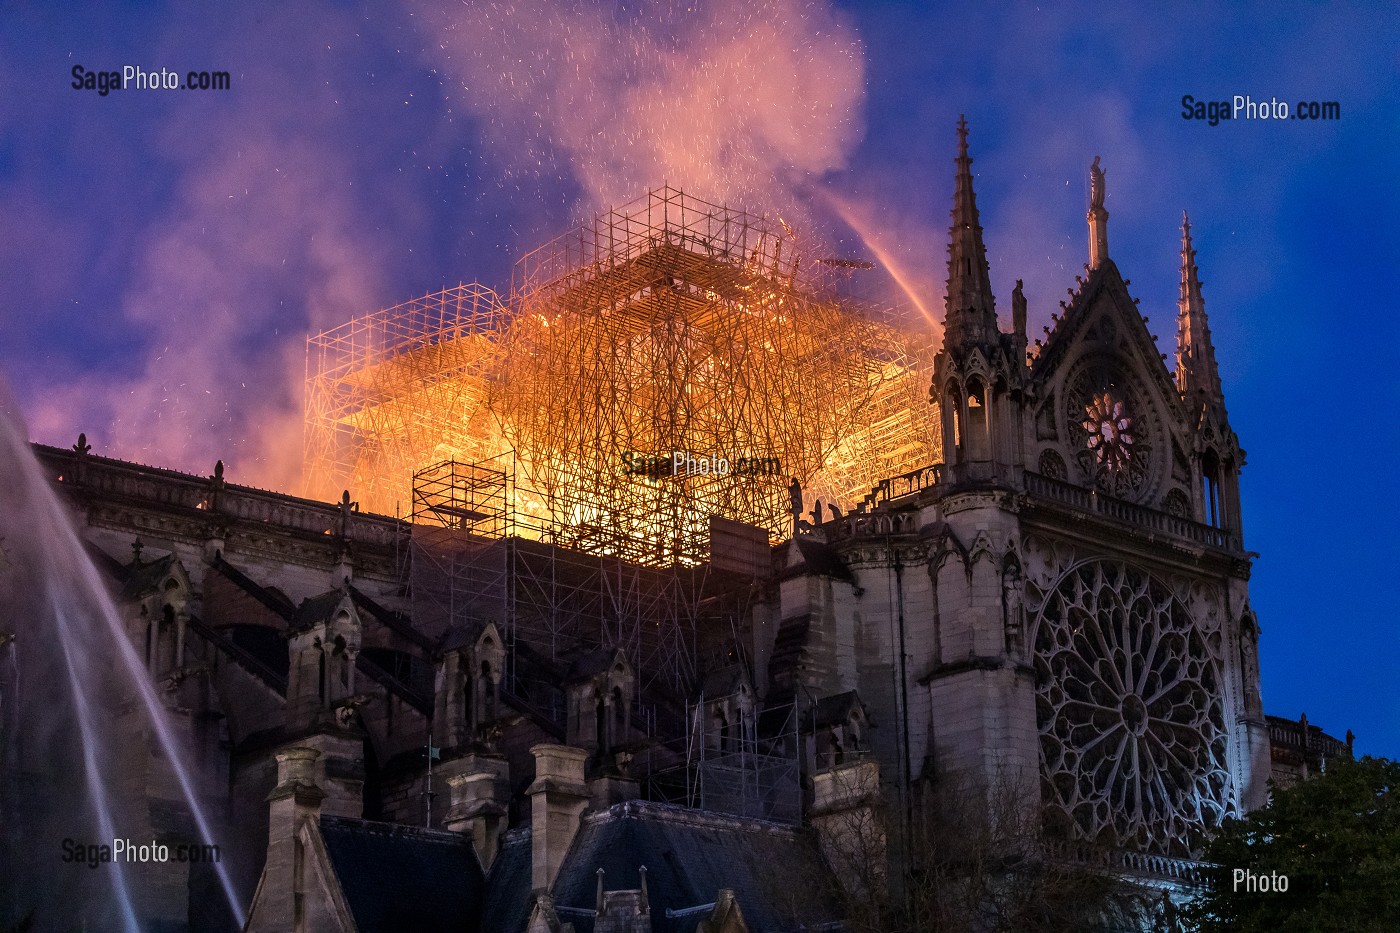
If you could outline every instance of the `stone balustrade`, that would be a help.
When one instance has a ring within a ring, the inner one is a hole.
[[[1225,530],[1102,494],[1091,488],[1086,488],[1029,471],[1023,474],[1028,495],[1069,505],[1077,509],[1102,515],[1113,520],[1151,531],[1167,533],[1209,547],[1227,550],[1240,550],[1238,538]]]
[[[221,477],[208,478],[37,444],[34,451],[49,474],[63,484],[108,500],[125,500],[168,509],[205,511],[224,519],[256,523],[318,535],[343,536],[348,542],[390,548],[409,533],[407,521],[358,511],[346,505],[320,502],[251,487],[225,483]]]

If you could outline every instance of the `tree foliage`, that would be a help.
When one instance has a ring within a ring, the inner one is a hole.
[[[1205,889],[1187,909],[1190,928],[1201,933],[1226,929],[1238,933],[1290,933],[1308,931],[1394,931],[1400,928],[1400,762],[1365,757],[1359,761],[1335,760],[1323,774],[1285,789],[1275,789],[1271,802],[1242,819],[1230,821],[1208,845],[1206,858],[1217,867],[1210,869]],[[1286,877],[1286,891],[1260,889],[1279,887],[1276,877]]]
[[[1117,872],[1092,867],[1100,853],[1093,846],[1079,844],[1074,858],[1055,852],[1054,843],[1068,840],[1049,838],[1043,806],[1027,802],[1019,786],[1001,777],[981,791],[946,778],[938,788],[927,787],[908,827],[901,826],[896,815],[865,807],[849,811],[823,850],[834,872],[834,893],[851,933],[1111,933],[1122,930],[1152,930],[1163,906],[1158,891],[1125,881]]]

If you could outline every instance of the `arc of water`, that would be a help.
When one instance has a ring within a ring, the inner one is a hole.
[[[103,628],[104,644],[112,646],[125,681],[135,688],[143,711],[172,770],[195,823],[200,840],[206,845],[215,846],[212,831],[196,792],[192,775],[151,679],[126,634],[119,613],[56,491],[50,486],[16,419],[0,416],[0,454],[19,465],[21,482],[32,494],[38,510],[36,527],[51,536],[47,543],[56,553],[45,555],[52,564],[73,568],[78,580],[66,581],[62,594],[51,577],[45,580],[45,597],[63,631],[58,634],[78,714],[87,784],[97,810],[98,829],[110,840],[115,832],[109,799],[101,778],[101,763],[98,759],[99,738],[93,731],[93,713],[83,690],[79,646],[92,643],[81,635],[71,609],[93,613]],[[238,926],[243,927],[247,918],[226,866],[220,861],[213,866]],[[127,880],[119,868],[116,888],[118,904],[128,929],[140,933]]]

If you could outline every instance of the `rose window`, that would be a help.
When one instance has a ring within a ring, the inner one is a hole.
[[[1122,402],[1109,392],[1097,394],[1086,408],[1082,426],[1087,433],[1087,445],[1094,454],[1098,465],[1111,471],[1118,472],[1126,469],[1132,457],[1134,438],[1132,433],[1133,421]]]
[[[1220,676],[1215,653],[1182,601],[1149,575],[1119,562],[1086,563],[1065,575],[1043,601],[1036,627],[1037,718],[1041,737],[1043,792],[1053,817],[1071,827],[1076,837],[1107,845],[1184,857],[1197,852],[1203,833],[1219,825],[1232,810]]]
[[[1066,422],[1071,448],[1078,451],[1077,458],[1085,475],[1093,477],[1100,490],[1116,497],[1141,501],[1150,494],[1153,460],[1151,407],[1141,403],[1139,394],[1133,391],[1129,382],[1114,366],[1101,363],[1082,368],[1071,378],[1065,394]]]

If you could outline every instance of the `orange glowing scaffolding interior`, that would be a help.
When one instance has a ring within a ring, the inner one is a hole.
[[[881,479],[939,461],[936,411],[926,396],[934,341],[924,325],[897,311],[844,297],[834,283],[853,264],[803,257],[786,227],[774,230],[760,218],[663,188],[599,217],[520,259],[508,297],[476,284],[459,286],[348,322],[308,340],[305,469],[309,495],[335,498],[347,487],[366,510],[399,515],[413,511],[413,475],[442,462],[477,463],[509,455],[513,474],[492,534],[515,535],[645,564],[698,563],[708,559],[710,515],[761,526],[775,542],[791,532],[788,480],[796,476],[807,493],[848,511]],[[637,461],[670,459],[676,450],[709,461],[711,472],[656,476],[628,470]],[[729,475],[715,475],[721,458],[729,464]],[[739,475],[738,461],[761,466]]]

